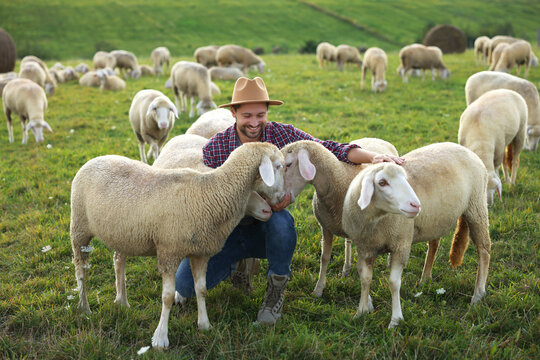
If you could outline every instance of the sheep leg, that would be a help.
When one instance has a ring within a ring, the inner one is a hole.
[[[14,142],[13,132],[12,117],[11,118],[12,113],[11,110],[8,109],[4,107],[4,111],[7,119],[7,123],[9,138],[9,142],[12,143]]]
[[[77,224],[74,220],[71,225],[70,235],[73,253],[73,262],[75,269],[75,273],[77,284],[77,288],[79,292],[79,300],[78,305],[81,310],[88,315],[91,313],[87,297],[85,282],[85,270],[88,266],[88,260],[89,256],[88,252],[83,252],[81,247],[87,247],[92,237],[83,233],[75,231]],[[78,216],[74,216],[75,220]]]
[[[389,279],[389,285],[391,293],[392,301],[392,314],[391,321],[388,327],[390,329],[396,327],[399,323],[399,322],[404,320],[401,308],[400,299],[400,292],[402,272],[404,267],[406,263],[406,259],[403,256],[408,257],[408,251],[407,254],[402,253],[399,257],[392,253],[390,256],[391,267]]]
[[[513,159],[513,145],[511,142],[505,149],[504,158],[502,162],[502,168],[505,182],[508,183],[510,182],[510,172],[512,171]]]
[[[150,149],[149,149],[147,158],[150,159],[151,156],[155,161],[159,155],[159,147],[157,143],[156,142],[152,142],[150,145]]]
[[[175,290],[175,273],[173,272],[164,271],[162,274],[162,310],[159,323],[152,337],[152,347],[160,349],[169,347],[168,332],[168,322],[171,308],[174,302]]]
[[[195,98],[193,97],[191,97],[190,102],[190,112],[189,116],[190,118],[194,116],[195,106],[196,106],[195,103]]]
[[[530,60],[526,60],[528,61],[524,64],[525,69],[524,72],[524,78],[527,78],[528,76],[530,65]]]
[[[195,285],[195,289],[197,301],[198,313],[198,326],[199,330],[208,330],[212,328],[208,318],[205,299],[207,291],[206,284],[206,276],[207,266],[209,258],[201,256],[190,256],[190,262],[194,281]]]
[[[525,137],[522,138],[516,137],[512,143],[511,144],[513,147],[513,156],[511,164],[511,180],[510,180],[512,184],[515,184],[515,182],[519,165],[519,159],[521,151],[524,147],[525,143]]]
[[[407,71],[410,69],[408,69],[402,68],[402,75],[403,83],[408,83]]]
[[[438,249],[440,241],[440,238],[429,241],[428,246],[428,251],[426,255],[425,261],[421,278],[421,282],[425,281],[432,278],[432,270],[434,262]]]
[[[182,112],[186,112],[187,110],[187,94],[185,93],[181,93],[182,105]]]
[[[491,244],[489,235],[488,214],[487,205],[484,198],[477,200],[478,206],[473,206],[475,213],[469,212],[464,215],[469,226],[469,231],[470,237],[475,245],[478,257],[478,268],[475,286],[471,304],[474,304],[480,301],[485,294],[485,287],[489,269]]]
[[[147,163],[147,158],[145,152],[145,146],[144,142],[139,141],[139,147],[140,157],[142,162]]]
[[[432,66],[431,71],[431,78],[433,82],[435,79],[435,71],[436,71]]]
[[[362,69],[361,78],[361,88],[363,91],[364,87],[364,82],[366,74],[367,69],[368,68],[364,66]]]
[[[322,232],[321,247],[320,268],[319,277],[317,283],[313,292],[314,296],[321,297],[326,284],[326,274],[331,255],[332,248],[333,242],[333,234],[328,230],[321,227]]]
[[[350,239],[346,238],[345,239],[345,244],[344,259],[344,263],[342,271],[342,276],[345,277],[350,275],[351,267],[352,249],[351,245],[352,241]]]
[[[130,306],[127,300],[126,284],[125,279],[125,265],[127,256],[123,254],[119,253],[115,251],[113,257],[114,266],[115,270],[116,284],[116,290],[117,294],[114,302],[118,304],[123,305],[129,308]]]
[[[372,300],[369,294],[370,286],[372,280],[373,270],[373,265],[376,257],[367,258],[363,255],[357,250],[358,256],[357,265],[357,269],[360,276],[361,282],[361,295],[359,305],[356,313],[354,317],[358,317],[365,313],[370,312],[374,310],[372,303]]]
[[[21,124],[22,128],[22,144],[26,144],[28,139],[28,132],[26,129],[27,118],[25,117],[26,116],[20,115]]]
[[[179,94],[178,88],[175,86],[173,86],[173,90],[175,98],[175,103],[177,110],[183,112],[184,110],[184,109],[180,107],[180,103],[179,98],[180,95]]]

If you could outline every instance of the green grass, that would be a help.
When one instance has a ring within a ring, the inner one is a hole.
[[[516,186],[503,185],[503,200],[490,207],[491,263],[486,296],[478,306],[470,307],[478,260],[473,245],[468,249],[462,266],[455,271],[448,266],[449,236],[444,238],[433,271],[433,282],[419,283],[427,244],[414,245],[409,264],[404,272],[401,293],[405,322],[393,331],[387,330],[391,308],[385,255],[377,259],[371,293],[376,311],[353,320],[360,295],[359,277],[355,272],[348,278],[339,277],[343,261],[343,239],[336,239],[328,274],[327,287],[321,299],[311,296],[319,271],[320,231],[311,209],[312,186],[308,187],[290,208],[297,222],[298,246],[292,264],[292,279],[287,288],[283,319],[273,328],[252,325],[265,292],[264,268],[255,278],[255,291],[246,297],[226,282],[209,291],[206,303],[213,331],[198,332],[196,303],[192,300],[184,310],[174,306],[169,323],[170,349],[164,352],[148,351],[146,358],[223,358],[227,359],[296,358],[320,359],[335,358],[498,358],[505,359],[538,358],[540,286],[539,275],[540,152],[523,151]],[[163,88],[165,78],[146,77],[127,81],[127,90],[115,93],[102,93],[97,89],[80,87],[76,82],[60,84],[55,95],[50,97],[46,119],[55,131],[45,134],[45,142],[38,146],[31,135],[27,145],[21,145],[21,128],[14,122],[15,143],[9,144],[6,126],[0,127],[0,209],[0,358],[46,359],[79,358],[83,359],[136,358],[138,349],[149,344],[161,310],[161,281],[154,258],[129,258],[127,268],[129,310],[114,305],[115,291],[111,251],[94,239],[87,281],[92,314],[88,317],[77,310],[77,296],[69,233],[70,211],[70,184],[76,172],[88,159],[105,154],[119,154],[138,160],[137,144],[128,120],[128,110],[134,94],[142,88],[157,88],[173,99],[172,91]],[[462,55],[447,55],[444,60],[453,73],[448,81],[422,82],[416,77],[404,85],[394,72],[398,64],[397,52],[389,52],[388,90],[380,95],[359,88],[360,70],[319,70],[314,55],[265,55],[268,71],[263,75],[271,97],[285,101],[283,106],[271,108],[269,119],[295,125],[321,139],[344,141],[373,136],[391,141],[402,154],[431,142],[456,141],[460,115],[465,107],[464,84],[468,76],[484,68],[475,65],[471,50]],[[220,81],[221,95],[213,99],[219,104],[229,101],[234,83]],[[182,114],[171,135],[183,134],[193,120]],[[539,85],[540,68],[532,68],[529,79]],[[53,248],[47,253],[40,252],[47,244]],[[444,295],[435,294],[438,288],[447,289]],[[63,62],[75,66],[80,59]]]

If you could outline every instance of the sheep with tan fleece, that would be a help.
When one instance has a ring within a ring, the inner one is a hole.
[[[232,115],[231,111],[227,109],[222,108],[218,108],[205,113],[198,118],[186,131],[186,134],[198,135],[209,139],[213,136],[219,132],[224,130],[231,126],[235,123],[235,119]]]
[[[126,85],[125,81],[115,75],[109,75],[105,69],[101,69],[96,71],[97,76],[100,80],[100,90],[102,91],[104,90],[117,91],[125,89]]]
[[[116,66],[116,59],[111,53],[103,51],[99,51],[94,54],[93,59],[93,65],[95,70],[106,68],[109,68],[114,69]]]
[[[439,70],[442,79],[446,79],[451,74],[443,62],[440,49],[431,46],[429,47],[419,44],[414,44],[402,48],[399,54],[402,69],[401,73],[404,83],[408,83],[407,72],[411,69],[431,70],[432,76],[432,82],[435,78],[434,70]],[[424,81],[424,75],[422,79]]]
[[[357,65],[358,67],[362,65],[362,61],[359,50],[351,45],[342,44],[336,47],[336,56],[337,68],[343,71],[345,64],[351,63]]]
[[[511,44],[505,43],[499,43],[495,48],[492,53],[492,61],[488,68],[488,70],[493,71],[499,60],[502,53],[504,49],[510,45]]]
[[[209,69],[211,80],[226,80],[235,81],[244,75],[241,70],[233,66],[227,67],[214,66]]]
[[[194,56],[197,62],[208,68],[219,65],[216,59],[217,50],[221,47],[214,45],[210,45],[208,46],[200,47],[195,50]]]
[[[385,75],[388,63],[386,53],[381,48],[373,47],[368,49],[364,55],[364,59],[362,64],[361,87],[364,90],[364,80],[368,69],[371,73],[371,87],[374,92],[383,92],[387,87],[387,82],[385,79]]]
[[[526,78],[528,77],[530,62],[531,64],[532,52],[530,43],[524,40],[520,40],[508,45],[508,46],[502,50],[500,57],[497,63],[494,68],[494,71],[510,72],[514,67],[517,67],[517,75],[519,76],[522,65],[525,66],[524,77]]]
[[[485,36],[480,36],[475,39],[474,44],[474,49],[476,64],[482,63],[486,63],[487,59],[487,50],[489,45],[490,39],[489,37]]]
[[[51,76],[45,63],[39,58],[35,56],[30,55],[24,57],[21,61],[20,65],[20,69],[23,69],[27,63],[36,63],[41,69],[45,75],[44,85],[40,84],[45,90],[48,95],[52,95],[55,91],[57,86],[55,79]]]
[[[157,47],[152,51],[151,56],[153,64],[153,73],[157,76],[164,73],[164,65],[166,65],[168,70],[170,67],[170,51],[165,47]]]
[[[335,62],[337,57],[337,50],[335,46],[327,42],[322,42],[318,44],[316,50],[316,54],[319,66],[322,70],[324,64],[324,66],[327,70],[330,62]]]
[[[256,66],[261,75],[264,71],[266,63],[251,50],[238,45],[230,44],[219,47],[217,51],[216,56],[216,60],[219,66],[223,67],[227,67],[232,66],[235,64],[242,64],[242,71],[246,74],[251,66]]]
[[[175,64],[171,71],[171,83],[175,96],[175,103],[178,110],[180,107],[180,97],[182,101],[181,111],[184,112],[188,109],[186,103],[189,96],[191,105],[189,117],[193,117],[195,110],[195,98],[200,99],[196,107],[199,115],[211,110],[217,108],[216,104],[212,101],[212,85],[208,69],[202,65],[194,62],[180,61]]]

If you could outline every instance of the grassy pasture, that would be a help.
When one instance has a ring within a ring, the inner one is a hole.
[[[257,274],[254,293],[246,297],[226,282],[209,291],[207,299],[209,318],[215,329],[199,333],[195,300],[183,309],[174,306],[169,323],[170,350],[163,352],[149,351],[143,356],[156,359],[181,358],[229,359],[296,358],[318,359],[335,358],[493,358],[510,359],[539,357],[540,320],[539,237],[540,152],[523,151],[516,186],[503,185],[503,200],[490,207],[491,263],[486,296],[478,306],[470,307],[477,265],[476,251],[471,244],[462,266],[455,270],[448,265],[450,234],[442,240],[431,283],[419,283],[427,243],[413,246],[410,262],[404,272],[401,293],[405,322],[393,331],[387,330],[391,309],[386,255],[377,259],[371,291],[375,312],[353,320],[361,292],[357,272],[346,278],[339,276],[343,260],[343,239],[336,239],[326,289],[321,299],[311,296],[319,271],[320,231],[311,209],[312,187],[308,187],[290,208],[297,222],[298,246],[292,263],[293,275],[287,289],[283,320],[273,328],[258,327],[252,324],[265,293],[265,272]],[[55,95],[50,97],[46,118],[55,132],[45,134],[45,142],[37,146],[31,134],[28,145],[21,145],[21,128],[14,122],[15,143],[9,144],[6,126],[0,127],[0,295],[0,358],[53,359],[87,359],[136,358],[138,349],[149,344],[161,310],[161,281],[154,258],[130,258],[127,263],[127,282],[130,310],[114,305],[115,291],[111,251],[94,239],[88,274],[89,303],[93,313],[88,317],[78,311],[69,232],[70,212],[70,183],[78,169],[89,159],[103,154],[119,154],[138,160],[137,144],[128,120],[128,109],[135,93],[144,88],[157,88],[172,98],[172,91],[164,88],[165,78],[146,77],[128,81],[126,91],[101,93],[98,89],[81,87],[76,82],[60,84]],[[313,55],[264,56],[269,70],[263,75],[271,97],[283,100],[284,106],[271,108],[269,119],[292,124],[320,138],[345,142],[372,135],[392,142],[401,154],[433,142],[456,141],[460,115],[465,108],[464,85],[468,76],[485,68],[475,65],[471,50],[461,55],[445,55],[445,61],[453,73],[448,81],[411,79],[407,85],[394,73],[398,63],[397,52],[389,52],[388,90],[380,95],[360,88],[360,72],[357,68],[320,70]],[[219,104],[229,101],[234,83],[219,81],[222,94],[214,99]],[[171,135],[183,134],[193,120],[182,114]],[[539,86],[540,68],[532,68],[529,79]],[[63,63],[75,66],[80,60],[70,60]],[[41,248],[50,245],[51,250],[43,253]],[[443,287],[445,294],[435,292]]]

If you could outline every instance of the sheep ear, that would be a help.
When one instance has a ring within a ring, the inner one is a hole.
[[[362,181],[362,186],[360,196],[358,202],[359,207],[363,210],[370,204],[372,197],[374,193],[374,187],[373,183],[374,175],[375,174],[371,173],[365,176]]]
[[[502,202],[502,184],[499,178],[497,178],[496,187],[496,192],[498,196],[500,201]]]
[[[153,111],[157,109],[157,107],[155,103],[153,101],[148,108],[146,115],[148,117],[151,113]]]
[[[43,120],[44,127],[51,132],[53,132],[52,128],[50,126],[47,122]]]
[[[28,132],[33,126],[33,122],[31,121],[29,121],[25,127],[25,132]]]
[[[273,186],[273,185],[275,181],[272,162],[271,161],[268,156],[264,156],[259,167],[259,173],[264,183],[268,186]]]
[[[176,119],[178,119],[179,115],[178,116],[178,111],[175,105],[171,103],[170,106],[170,111],[172,111],[175,116]]]
[[[298,156],[299,170],[301,175],[305,180],[310,181],[314,178],[316,174],[316,170],[315,166],[311,163],[307,150],[303,149],[301,149],[298,154]]]

